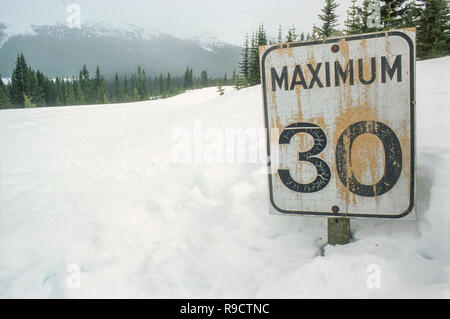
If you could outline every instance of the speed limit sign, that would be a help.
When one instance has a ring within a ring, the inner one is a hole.
[[[415,218],[415,29],[403,29],[383,32],[304,42],[290,43],[261,47],[260,54],[263,97],[269,161],[269,186],[271,213],[363,218]]]

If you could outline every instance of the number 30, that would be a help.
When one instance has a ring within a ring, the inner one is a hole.
[[[402,152],[400,143],[394,132],[387,126],[381,122],[373,121],[360,121],[349,126],[341,135],[338,140],[336,147],[336,166],[338,175],[340,180],[344,186],[354,193],[361,196],[370,197],[379,196],[389,191],[397,182],[400,176],[402,167]],[[314,165],[317,171],[316,179],[312,182],[308,184],[302,184],[293,180],[288,169],[279,169],[278,172],[282,183],[288,188],[294,191],[302,193],[310,193],[319,191],[329,184],[331,177],[331,171],[327,163],[316,156],[322,152],[326,147],[327,143],[327,139],[323,130],[316,124],[300,122],[292,124],[286,127],[282,132],[279,138],[279,144],[289,144],[292,137],[297,134],[303,132],[309,134],[314,140],[313,146],[308,152],[299,152],[299,161],[305,161]],[[351,168],[351,155],[353,143],[358,136],[366,133],[376,135],[381,141],[384,147],[385,159],[384,173],[380,181],[373,185],[365,185],[360,183],[355,177]]]

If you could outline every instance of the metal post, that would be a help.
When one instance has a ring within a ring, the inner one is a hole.
[[[346,244],[350,242],[350,218],[344,218],[340,217],[336,218],[332,217],[327,218],[327,222],[328,244],[335,245],[337,244],[340,245]]]

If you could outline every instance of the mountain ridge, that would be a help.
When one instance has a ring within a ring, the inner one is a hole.
[[[197,74],[206,68],[210,76],[222,76],[226,73],[230,75],[232,71],[237,69],[240,56],[240,47],[226,43],[215,38],[208,38],[196,36],[182,39],[157,30],[131,25],[127,28],[116,28],[101,24],[95,24],[85,25],[81,28],[70,28],[61,24],[56,25],[32,25],[32,33],[11,35],[5,39],[0,47],[0,73],[6,77],[10,75],[18,53],[24,53],[28,62],[34,69],[38,69],[50,76],[76,76],[85,63],[92,73],[98,65],[106,76],[112,76],[115,72],[122,73],[134,72],[139,65],[154,75],[161,73],[182,74],[188,65]]]

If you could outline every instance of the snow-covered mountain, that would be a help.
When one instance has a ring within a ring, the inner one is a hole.
[[[31,66],[51,76],[76,76],[84,63],[93,71],[97,65],[109,76],[115,72],[124,73],[132,72],[139,66],[143,67],[153,73],[168,72],[175,74],[180,74],[189,66],[197,73],[206,68],[211,76],[222,76],[227,72],[230,76],[232,71],[237,69],[240,56],[240,48],[223,42],[211,37],[191,37],[182,39],[160,32],[155,29],[140,27],[136,25],[127,25],[126,27],[116,28],[102,24],[86,24],[81,28],[69,28],[65,25],[45,26],[33,26],[33,32],[28,34],[10,36],[0,48],[0,74],[10,76],[17,54],[22,52]]]
[[[191,91],[168,99],[124,104],[6,110],[0,112],[0,298],[59,297],[212,298],[285,298],[318,297],[356,298],[425,297],[449,298],[450,287],[449,232],[450,156],[449,125],[450,75],[442,70],[450,68],[450,56],[439,59],[417,62],[417,222],[352,220],[352,242],[343,246],[326,246],[326,220],[315,218],[269,215],[267,178],[260,164],[183,163],[186,157],[174,162],[173,145],[190,147],[195,140],[196,129],[204,133],[202,151],[214,150],[218,145],[213,137],[230,129],[258,129],[263,127],[262,98],[260,85],[237,91],[227,86],[223,97],[213,88]],[[379,288],[366,284],[377,268],[381,277]],[[257,141],[246,145],[246,151],[258,148]]]

